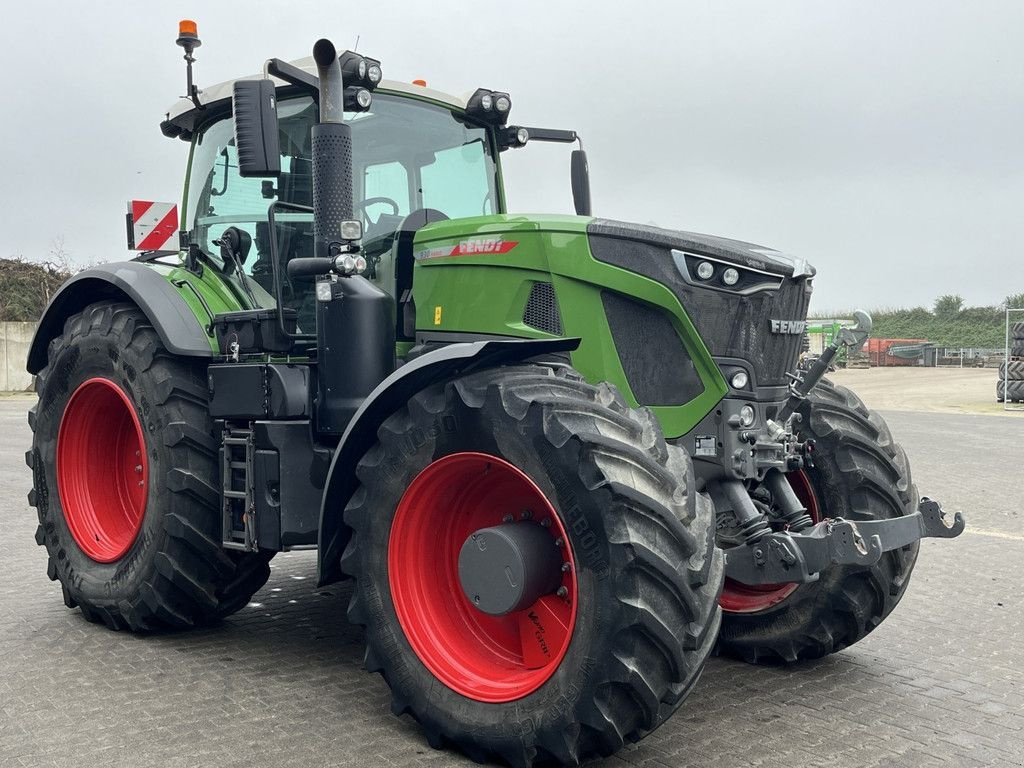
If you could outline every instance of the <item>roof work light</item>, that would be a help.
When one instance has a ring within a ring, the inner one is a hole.
[[[511,99],[508,93],[491,91],[487,89],[479,88],[473,94],[467,102],[466,110],[469,115],[484,122],[500,125],[506,125],[511,107]]]

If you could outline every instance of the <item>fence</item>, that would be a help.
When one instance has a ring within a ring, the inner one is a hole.
[[[995,348],[968,348],[936,347],[936,365],[942,367],[984,367],[995,368],[1002,362],[1004,355],[1003,347]]]
[[[32,386],[32,377],[25,369],[28,352],[37,324],[33,322],[0,322],[0,391],[7,392],[29,390]]]

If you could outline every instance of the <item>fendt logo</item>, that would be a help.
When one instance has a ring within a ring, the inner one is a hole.
[[[453,246],[434,247],[416,252],[414,255],[417,260],[431,259],[449,256],[467,256],[505,254],[509,252],[518,245],[518,241],[508,241],[498,237],[492,238],[479,238],[462,241]]]
[[[517,241],[506,241],[500,238],[482,238],[480,239],[473,239],[460,242],[450,253],[450,255],[502,254],[506,253],[516,247]]]
[[[803,333],[806,327],[806,321],[790,320],[786,320],[770,319],[771,333],[780,334],[797,335]]]

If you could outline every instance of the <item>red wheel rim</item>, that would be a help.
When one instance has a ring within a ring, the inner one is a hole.
[[[720,599],[722,610],[731,613],[752,613],[764,610],[778,604],[793,594],[800,585],[796,583],[780,584],[749,585],[727,578]],[[805,470],[786,473],[786,475],[795,494],[806,508],[811,519],[817,524],[821,519],[817,497]]]
[[[145,510],[148,486],[148,470],[143,429],[129,396],[111,380],[96,377],[83,382],[71,396],[62,415],[58,433],[56,462],[58,492],[68,527],[77,544],[88,557],[102,563],[114,562],[124,555],[138,535]]]
[[[476,701],[497,703],[518,700],[539,688],[554,674],[568,649],[576,620],[577,590],[572,549],[559,516],[541,490],[525,473],[502,459],[482,453],[460,452],[434,461],[417,476],[401,498],[393,521],[388,548],[389,587],[400,625],[417,657],[436,678],[454,691]],[[458,556],[465,539],[478,529],[525,517],[546,525],[551,535],[562,542],[564,593],[543,595],[529,608],[500,617],[480,612],[463,593],[458,574]]]

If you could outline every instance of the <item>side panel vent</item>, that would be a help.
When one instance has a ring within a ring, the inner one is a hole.
[[[685,347],[668,314],[659,308],[636,301],[622,294],[605,291],[602,295],[605,311],[618,355],[634,397],[640,405],[663,406],[679,406],[702,394],[704,386]]]
[[[563,329],[555,294],[552,284],[543,282],[533,283],[523,314],[523,324],[553,335],[563,335]]]

